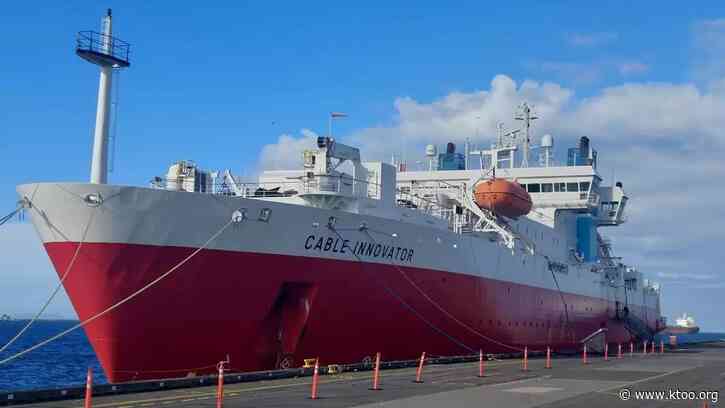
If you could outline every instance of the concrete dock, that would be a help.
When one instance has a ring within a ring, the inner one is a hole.
[[[588,407],[714,407],[723,404],[718,398],[725,387],[725,342],[666,351],[662,354],[642,355],[641,350],[632,356],[626,352],[621,360],[612,355],[607,362],[600,356],[591,356],[586,366],[579,357],[554,357],[552,369],[546,369],[542,358],[529,359],[529,371],[523,371],[521,361],[516,359],[485,362],[485,378],[478,378],[478,363],[466,363],[424,366],[421,383],[415,383],[416,368],[380,370],[380,391],[371,390],[372,371],[350,372],[321,376],[319,382],[319,400],[310,399],[310,377],[228,384],[224,388],[224,407],[438,407]],[[216,407],[216,387],[202,387],[98,397],[93,398],[93,407],[103,408],[172,407]],[[83,407],[83,401],[77,399],[24,405],[28,407],[60,408]],[[663,394],[638,395],[638,392],[664,391]]]

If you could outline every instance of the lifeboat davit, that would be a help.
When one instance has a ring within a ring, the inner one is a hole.
[[[498,215],[502,215],[511,218],[515,218],[529,213],[532,207],[532,201],[530,196],[527,191],[522,188],[520,184],[503,179],[495,179],[483,181],[475,186],[474,194],[475,202],[480,208],[488,210]]]

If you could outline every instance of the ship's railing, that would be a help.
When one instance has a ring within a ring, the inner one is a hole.
[[[185,179],[182,177],[172,179],[159,177],[156,177],[150,181],[150,188],[174,191],[194,192],[207,194],[231,196],[238,196],[246,198],[265,197],[287,197],[294,196],[300,193],[301,189],[301,182],[297,180],[281,182],[245,182],[235,179],[233,184],[220,177],[216,178],[210,178],[203,182],[195,183],[194,179]]]
[[[110,57],[111,61],[115,61],[120,65],[128,65],[130,49],[130,44],[115,37],[109,36],[105,34],[93,31],[81,31],[77,33],[76,42],[76,52],[88,52],[103,55]]]
[[[200,182],[196,182],[193,178],[171,178],[156,177],[150,181],[150,187],[156,189],[192,192],[248,198],[283,197],[289,197],[301,194],[323,193],[365,197],[375,199],[379,198],[380,185],[366,180],[356,179],[346,174],[339,175],[318,175],[302,177],[287,181],[246,182],[234,176],[232,181],[220,176],[207,178]]]
[[[456,211],[454,200],[459,204],[464,200],[462,198],[464,186],[452,184],[444,181],[438,181],[435,185],[427,184],[410,186],[406,185],[397,187],[396,192],[396,206],[403,208],[411,208],[426,214],[446,221],[449,225],[449,229],[460,233],[470,231],[473,225],[471,215],[459,205],[461,211]],[[438,201],[442,198],[450,201],[447,203],[442,203]]]

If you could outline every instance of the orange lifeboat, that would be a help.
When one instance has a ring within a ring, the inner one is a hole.
[[[488,210],[496,214],[505,216],[511,218],[515,218],[529,213],[532,207],[532,201],[530,195],[518,183],[508,181],[504,179],[495,179],[480,182],[475,186],[474,195],[476,204],[481,208]]]

